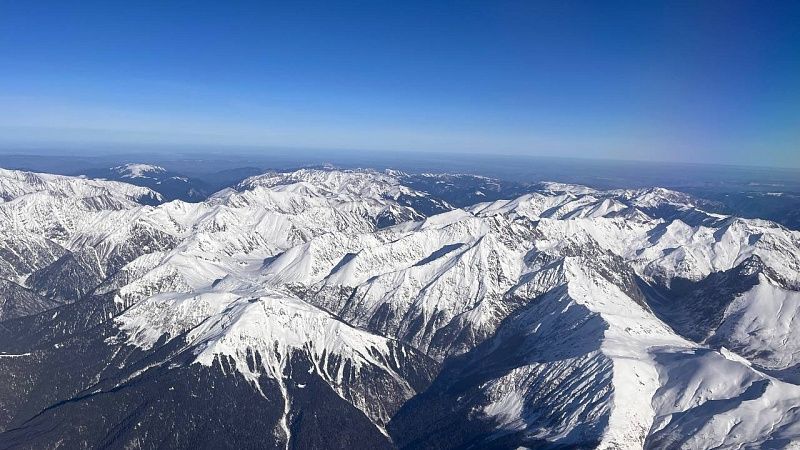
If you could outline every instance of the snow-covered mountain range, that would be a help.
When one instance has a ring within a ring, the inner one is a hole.
[[[114,181],[0,170],[0,448],[152,447],[265,448],[789,448],[800,446],[800,235],[766,220],[738,218],[707,212],[705,200],[661,188],[603,191],[577,185],[541,183],[515,197],[463,207],[419,187],[421,177],[479,199],[492,190],[493,180],[465,175],[411,175],[396,171],[304,169],[253,176],[200,202],[164,201],[154,190]],[[164,172],[129,166],[129,178]]]
[[[171,200],[180,199],[185,201],[198,202],[204,199],[215,190],[207,183],[202,180],[169,170],[159,165],[140,163],[126,163],[106,168],[92,168],[86,169],[81,172],[84,176],[104,180],[119,181],[151,189],[161,194],[164,200]],[[153,201],[148,204],[158,204]]]

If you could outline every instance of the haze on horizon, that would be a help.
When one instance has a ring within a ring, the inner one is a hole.
[[[205,2],[0,2],[0,148],[13,149],[96,147],[109,144],[129,146],[220,145],[472,153],[800,167],[800,2],[674,2]]]

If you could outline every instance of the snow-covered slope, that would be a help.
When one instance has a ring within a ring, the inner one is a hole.
[[[196,349],[194,362],[210,366],[220,357],[228,356],[234,366],[257,386],[258,377],[265,375],[278,382],[285,401],[285,414],[290,414],[291,402],[284,379],[291,377],[299,356],[311,365],[307,370],[323,380],[340,396],[350,402],[382,428],[399,406],[415,394],[416,379],[407,380],[409,373],[425,373],[427,359],[414,350],[396,342],[349,326],[335,317],[296,298],[276,292],[268,292],[258,297],[241,297],[231,293],[182,294],[160,294],[138,304],[116,319],[129,342],[149,350],[165,336],[172,338],[183,335],[186,345]]]
[[[161,174],[167,171],[164,168],[156,165],[137,163],[128,163],[120,166],[116,166],[110,169],[120,174],[121,178],[149,178],[153,175]]]
[[[105,197],[124,198],[129,200],[138,201],[147,198],[159,201],[160,195],[149,189],[118,182],[102,180],[94,180],[85,178],[2,169],[0,167],[0,200],[9,201],[35,192],[46,192],[54,195],[72,199],[86,199],[96,197]]]
[[[152,190],[117,182],[0,169],[0,265],[0,278],[24,285],[28,276],[66,257],[73,251],[91,258],[87,265],[102,272],[109,262],[96,260],[101,256],[111,259],[117,258],[113,249],[90,248],[83,242],[74,242],[89,234],[97,233],[110,226],[130,226],[131,221],[126,218],[119,220],[116,216],[124,216],[128,211],[141,209],[143,201],[160,200],[160,196]],[[134,247],[138,243],[130,236],[126,236],[125,245]],[[106,251],[107,255],[94,255],[95,250]],[[80,280],[65,280],[74,284]]]
[[[672,448],[705,449],[711,448],[797,448],[800,432],[800,413],[797,408],[800,397],[800,387],[775,379],[755,370],[739,357],[723,349],[720,353],[706,349],[664,348],[652,353],[658,363],[660,386],[654,398],[653,405],[656,415],[644,446],[651,449]]]
[[[724,313],[724,318],[707,341],[725,346],[764,368],[781,370],[800,366],[800,291],[786,289],[763,273],[758,273],[758,282],[753,288],[739,295],[729,304]]]
[[[665,188],[602,191],[582,186],[543,182],[522,196],[459,208],[403,183],[412,176],[394,171],[303,170],[254,176],[199,203],[176,201],[150,206],[140,202],[148,193],[122,183],[11,172],[3,180],[4,203],[0,204],[0,276],[14,294],[2,304],[8,319],[0,330],[0,351],[23,353],[0,377],[18,389],[0,391],[0,410],[14,411],[0,425],[24,423],[34,411],[59,404],[28,427],[46,427],[45,417],[74,414],[70,408],[90,407],[83,396],[103,383],[106,395],[134,384],[149,397],[166,379],[207,376],[215,385],[245,383],[235,391],[270,409],[264,439],[278,446],[314,445],[303,439],[340,431],[331,425],[338,414],[354,422],[373,446],[443,447],[584,446],[606,448],[741,448],[799,441],[793,402],[798,396],[800,337],[796,332],[800,282],[800,234],[766,221],[706,213],[707,202]],[[18,371],[52,370],[65,344],[91,350],[94,362],[49,390]],[[65,442],[82,439],[79,431],[57,428]],[[457,183],[462,177],[427,177],[425,183]],[[314,400],[318,397],[337,405],[333,412]],[[130,174],[147,175],[145,168],[131,168]],[[130,430],[137,439],[156,439]],[[763,407],[760,420],[747,420]],[[158,414],[175,414],[166,406]]]
[[[169,201],[177,199],[193,202],[201,201],[218,189],[213,186],[228,186],[229,181],[224,181],[219,185],[219,180],[210,175],[208,180],[195,178],[182,173],[172,171],[157,165],[133,162],[117,166],[104,168],[93,168],[87,169],[83,172],[87,177],[119,181],[151,189],[157,192],[163,197],[162,201]],[[149,202],[153,205],[161,202]]]
[[[344,232],[371,232],[383,224],[422,217],[412,208],[380,196],[366,198],[359,203],[352,194],[340,196],[327,191],[310,192],[305,183],[282,184],[273,188],[258,186],[248,189],[224,191],[202,203],[171,202],[154,207],[136,203],[143,196],[158,198],[151,190],[117,182],[9,171],[3,171],[7,201],[0,205],[0,237],[4,241],[0,251],[0,277],[22,284],[35,271],[44,269],[66,255],[97,274],[102,279],[111,276],[126,264],[143,255],[181,248],[166,259],[171,262],[182,260],[192,262],[178,265],[194,271],[194,266],[223,265],[216,273],[223,275],[240,266],[258,262],[281,251],[333,230]],[[95,287],[96,283],[88,281],[78,291],[78,298]],[[221,264],[220,257],[228,260]]]
[[[515,224],[503,219],[481,220],[459,209],[421,221],[387,229],[375,234],[349,236],[323,235],[284,253],[268,263],[263,273],[266,282],[275,285],[286,285],[308,301],[334,312],[352,323],[406,341],[439,360],[452,353],[467,350],[491,334],[499,321],[514,308],[516,301],[504,298],[504,293],[514,286],[523,269],[522,263],[525,255],[532,247],[532,231],[523,224]]]
[[[621,269],[614,257],[567,257],[545,267],[539,276],[530,279],[528,288],[545,291],[537,299],[505,321],[490,340],[462,357],[463,363],[447,367],[431,390],[407,406],[395,420],[395,435],[416,439],[423,445],[433,445],[445,437],[446,429],[456,424],[472,431],[461,438],[479,445],[526,446],[549,445],[627,448],[641,447],[654,416],[650,403],[641,399],[652,399],[659,385],[657,369],[649,353],[649,349],[667,345],[681,345],[685,342],[651,314],[645,305],[636,301],[636,285],[623,275],[606,278],[607,271]],[[439,409],[432,418],[422,412],[446,396],[451,407]],[[417,433],[409,429],[420,427],[420,421],[432,424]]]
[[[719,353],[680,338],[639,303],[631,286],[606,278],[607,269],[615,265],[613,258],[594,258],[590,261],[569,257],[551,265],[531,282],[547,292],[503,322],[494,336],[474,350],[448,363],[430,389],[407,403],[390,424],[390,430],[402,447],[457,447],[514,448],[518,447],[637,448],[737,448],[796,442],[800,439],[796,406],[800,386],[778,380],[753,369],[748,361],[722,348]]]

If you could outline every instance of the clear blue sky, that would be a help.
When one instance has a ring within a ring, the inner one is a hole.
[[[463,152],[800,166],[800,2],[741,1],[519,2],[485,1],[242,2],[226,1],[0,1],[0,147],[125,144],[200,144],[414,151]]]

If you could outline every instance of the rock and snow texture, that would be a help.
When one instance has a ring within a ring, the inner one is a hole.
[[[129,163],[111,168],[118,173],[124,178],[148,178],[152,175],[156,175],[167,171],[162,167],[154,165],[138,163]]]
[[[240,297],[231,293],[179,294],[160,294],[138,304],[117,319],[121,330],[129,336],[129,342],[146,350],[152,348],[163,337],[183,336],[187,346],[196,348],[194,362],[210,367],[219,357],[228,357],[237,369],[256,386],[261,374],[278,381],[289,411],[291,401],[283,380],[292,376],[292,360],[301,354],[312,367],[308,370],[323,380],[339,395],[349,401],[382,428],[386,424],[397,407],[416,394],[415,387],[420,383],[405,372],[411,364],[417,370],[426,366],[426,358],[414,349],[348,325],[330,314],[289,295],[276,292],[266,292],[257,297]]]
[[[763,274],[758,274],[758,282],[752,289],[739,295],[726,309],[724,318],[708,341],[719,342],[751,361],[767,369],[785,369],[800,365],[800,292],[786,289]]]
[[[791,446],[800,441],[796,406],[800,400],[800,318],[800,234],[767,221],[722,216],[704,211],[706,203],[682,193],[657,188],[607,191],[556,183],[542,183],[520,197],[459,208],[424,191],[404,185],[410,175],[392,171],[303,170],[254,176],[199,203],[175,201],[153,206],[142,204],[153,192],[121,183],[9,171],[0,172],[0,277],[7,293],[0,305],[0,319],[13,341],[7,353],[34,355],[14,359],[16,365],[0,373],[0,381],[17,380],[21,371],[45,367],[66,341],[48,328],[88,341],[82,348],[99,348],[101,372],[74,377],[108,384],[112,393],[137,380],[137,387],[182,374],[213,373],[214,384],[243,380],[242,389],[276,410],[264,437],[280,447],[297,445],[317,433],[348,433],[320,420],[336,416],[314,404],[308,393],[337,402],[339,414],[364,425],[373,446],[440,447],[750,448]],[[35,403],[40,409],[96,388],[70,379],[71,384],[41,398],[22,396],[35,386],[0,392],[0,410],[9,411],[0,428],[23,425]],[[124,168],[132,177],[158,172],[159,168],[129,165]],[[446,183],[464,182],[465,176],[450,176]],[[480,178],[480,187],[491,189],[491,180]],[[62,431],[67,443],[76,431]]]
[[[119,182],[87,179],[86,178],[2,169],[0,167],[0,200],[6,202],[17,199],[29,194],[43,193],[72,200],[89,199],[103,197],[136,201],[146,198],[159,199],[160,195],[149,189]]]
[[[658,363],[660,386],[652,402],[656,416],[646,442],[647,448],[797,448],[800,430],[800,412],[797,407],[800,402],[800,390],[797,385],[783,382],[752,369],[745,361],[723,349],[719,352],[703,349],[664,348],[654,352],[654,360]]]

